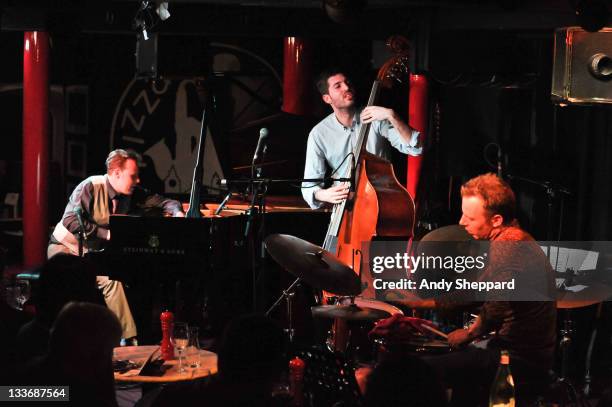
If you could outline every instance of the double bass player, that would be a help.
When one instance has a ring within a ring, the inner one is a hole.
[[[333,112],[316,125],[309,134],[304,175],[305,179],[323,178],[327,170],[334,171],[341,174],[357,157],[350,158],[362,124],[373,123],[365,146],[368,152],[384,158],[388,157],[390,145],[402,153],[417,156],[423,152],[419,132],[409,127],[393,110],[379,106],[369,106],[362,109],[355,106],[355,91],[350,80],[344,72],[332,69],[321,73],[316,84],[324,102],[332,108]],[[349,190],[348,185],[344,183],[325,188],[320,185],[311,183],[302,183],[302,195],[311,208],[316,209],[326,204],[336,204],[347,198]]]

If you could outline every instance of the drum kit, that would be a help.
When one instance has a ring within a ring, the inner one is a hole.
[[[312,315],[317,318],[334,320],[334,325],[361,322],[370,324],[395,315],[404,315],[400,309],[388,303],[364,298],[359,296],[362,290],[360,278],[350,267],[342,262],[333,254],[316,245],[290,235],[274,234],[265,238],[265,246],[272,259],[297,278],[270,309],[268,315],[283,299],[287,301],[287,309],[289,316],[289,337],[293,339],[293,331],[291,313],[291,300],[294,288],[302,281],[317,290],[327,291],[337,295],[339,300],[335,305],[319,305],[311,307]],[[601,303],[612,296],[612,289],[606,285],[594,283],[590,285],[588,295],[567,291],[558,293],[557,308],[567,313],[575,309]],[[417,334],[398,343],[405,349],[435,353],[445,352],[450,349],[447,342],[441,338]],[[422,240],[455,242],[464,246],[460,249],[470,250],[468,242],[470,238],[462,227],[448,226],[429,233]],[[567,349],[574,333],[571,320],[565,322],[561,332],[561,350]],[[328,344],[329,349],[338,351],[349,344],[341,340],[341,346]],[[562,376],[568,374],[565,370],[566,360],[564,351]]]
[[[371,327],[374,322],[396,315],[403,316],[402,310],[390,304],[381,301],[360,297],[362,289],[359,276],[347,265],[340,261],[336,256],[320,247],[291,235],[273,234],[265,238],[265,246],[272,259],[297,278],[268,311],[267,315],[283,300],[287,301],[288,320],[289,326],[288,331],[290,340],[292,340],[294,331],[292,324],[291,305],[294,287],[303,281],[315,289],[332,293],[338,296],[335,305],[318,305],[311,307],[313,318],[328,319],[335,321],[334,326],[359,323]],[[336,333],[327,343],[330,350],[345,351],[351,345],[345,335]],[[414,345],[414,349],[423,350],[428,348],[429,342],[424,336],[415,332],[414,338],[404,342]],[[442,348],[449,349],[448,342],[439,340],[430,342],[435,344],[434,348],[438,351]]]

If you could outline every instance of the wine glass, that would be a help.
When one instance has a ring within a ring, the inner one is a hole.
[[[30,286],[28,280],[18,280],[8,284],[4,289],[6,302],[10,307],[22,311],[24,305],[30,297]]]
[[[189,342],[189,332],[187,324],[180,322],[175,322],[174,325],[173,332],[171,337],[171,341],[178,355],[179,363],[179,367],[178,372],[183,374],[186,370],[182,363],[183,353],[187,347]]]
[[[25,280],[17,280],[15,284],[15,301],[18,306],[18,310],[23,310],[25,303],[29,300],[31,293],[30,285],[29,281]]]
[[[185,352],[186,356],[187,364],[190,368],[197,369],[200,367],[201,363],[200,355],[199,334],[199,327],[189,326],[189,343],[187,348]]]

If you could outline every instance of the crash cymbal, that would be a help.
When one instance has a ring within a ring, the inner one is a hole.
[[[265,238],[265,246],[273,259],[292,274],[300,278],[313,287],[339,295],[355,295],[361,293],[361,285],[359,277],[351,268],[329,252],[320,247],[291,235],[274,234]]]
[[[569,290],[557,290],[557,309],[571,309],[584,307],[599,303],[608,300],[612,298],[612,288],[601,283],[595,282],[589,282],[586,288],[576,292]]]
[[[341,306],[337,305],[323,305],[311,307],[313,317],[336,319],[355,320],[377,320],[386,318],[392,315],[388,312],[383,310],[365,307],[361,307],[354,305]]]

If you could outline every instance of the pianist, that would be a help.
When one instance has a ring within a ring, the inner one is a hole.
[[[72,193],[61,220],[56,226],[52,234],[46,256],[50,258],[58,253],[78,255],[78,236],[81,227],[85,235],[83,252],[101,250],[110,239],[109,218],[110,214],[139,214],[151,209],[163,210],[164,214],[179,217],[184,217],[180,203],[149,192],[138,186],[139,180],[138,158],[135,153],[119,149],[110,152],[106,160],[107,173],[103,175],[94,175],[81,182]],[[97,276],[98,287],[103,293],[106,304],[117,316],[121,324],[124,338],[134,344],[137,331],[121,282],[110,280],[104,276]]]

